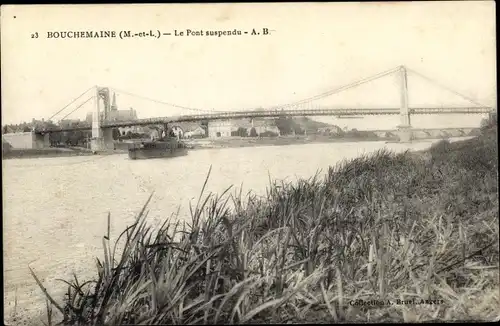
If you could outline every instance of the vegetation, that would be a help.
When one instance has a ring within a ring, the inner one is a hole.
[[[154,230],[147,224],[147,202],[138,215],[135,223],[124,231],[112,246],[108,235],[103,237],[104,259],[98,260],[95,280],[81,282],[76,277],[68,282],[67,298],[61,303],[51,298],[37,277],[33,275],[51,302],[47,304],[50,321],[53,305],[63,314],[65,325],[166,324],[330,322],[354,321],[363,322],[393,321],[398,322],[447,320],[498,320],[499,255],[497,127],[495,119],[480,137],[457,143],[443,141],[425,153],[392,153],[386,150],[340,163],[328,170],[325,177],[315,177],[290,183],[272,181],[264,198],[249,193],[245,199],[240,192],[202,195],[191,213],[191,222],[185,224],[167,219],[161,228]]]
[[[351,139],[349,138],[358,139],[378,139],[382,138],[378,136],[372,131],[361,131],[354,128],[352,130],[346,131],[341,131],[341,130],[333,136],[336,138],[344,138]]]
[[[264,131],[259,134],[259,137],[275,137],[279,136],[276,132],[270,131]]]
[[[244,137],[248,137],[248,132],[246,128],[240,127],[237,129],[238,130],[231,133],[231,136]]]
[[[248,136],[253,137],[257,137],[258,135],[255,128],[253,126],[250,130],[250,135]]]

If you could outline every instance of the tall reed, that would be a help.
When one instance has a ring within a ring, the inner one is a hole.
[[[159,229],[153,230],[147,223],[147,207],[150,197],[138,215],[134,224],[126,228],[111,247],[109,236],[103,238],[103,260],[97,260],[97,276],[90,281],[69,280],[66,299],[60,304],[48,294],[33,272],[35,278],[53,305],[63,313],[65,325],[257,323],[371,321],[498,320],[498,251],[498,161],[496,136],[490,132],[466,142],[441,144],[430,149],[432,160],[426,160],[408,152],[397,154],[384,150],[340,163],[330,168],[323,178],[320,174],[296,182],[270,181],[266,196],[242,195],[241,190],[231,195],[228,188],[223,194],[204,194],[210,171],[201,191],[197,205],[191,209],[190,224],[167,219]],[[118,243],[123,249],[117,254]]]

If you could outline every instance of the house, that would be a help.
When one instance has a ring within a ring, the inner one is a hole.
[[[206,134],[206,130],[200,126],[199,126],[195,128],[195,129],[184,132],[184,137],[187,138],[200,137],[204,137]]]
[[[199,123],[195,122],[179,122],[181,123],[176,123],[172,125],[172,129],[176,134],[181,133],[182,133],[181,137],[186,138],[198,137],[199,138],[204,137],[206,136],[206,132],[204,127]],[[177,127],[181,129],[182,130],[177,131],[176,132],[175,127]]]
[[[208,127],[209,137],[213,138],[224,137],[230,137],[235,133],[242,128],[246,130],[246,135],[250,135],[253,127],[258,135],[266,132],[270,132],[280,136],[280,130],[276,125],[273,119],[233,119],[235,120],[214,121],[210,121]]]
[[[233,123],[232,132],[233,134],[242,128],[246,129],[246,134],[250,136],[253,127],[258,135],[268,132],[273,133],[280,136],[280,130],[276,125],[273,119],[238,119],[231,122]]]
[[[250,129],[255,128],[257,134],[260,135],[260,134],[268,132],[280,135],[280,131],[273,120],[268,119],[258,120],[254,119],[252,123],[251,121],[251,126],[247,130],[247,131],[250,136]]]
[[[208,135],[210,138],[229,137],[231,136],[231,132],[233,127],[233,123],[229,120],[216,120],[214,121],[209,121],[208,124]]]

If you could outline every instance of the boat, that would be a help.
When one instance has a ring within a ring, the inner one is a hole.
[[[169,158],[173,157],[184,156],[188,154],[189,147],[184,143],[175,137],[168,138],[141,142],[139,143],[134,143],[129,146],[128,151],[129,158],[133,160],[140,159],[163,158]]]

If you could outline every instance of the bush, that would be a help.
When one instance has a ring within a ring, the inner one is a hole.
[[[68,281],[68,297],[61,305],[50,299],[64,315],[66,325],[165,324],[329,322],[354,321],[379,321],[487,320],[498,319],[498,186],[497,181],[498,161],[496,138],[490,133],[465,142],[438,145],[430,151],[433,159],[429,161],[409,152],[397,154],[384,150],[340,163],[328,170],[324,178],[316,176],[291,183],[272,181],[265,196],[259,197],[250,193],[245,199],[240,192],[202,196],[192,210],[190,224],[166,220],[161,228],[154,230],[146,224],[146,204],[138,215],[136,223],[122,233],[112,251],[109,237],[103,237],[104,261],[98,260],[96,278],[90,282]],[[395,305],[371,307],[354,304],[362,300],[390,301]],[[414,300],[421,304],[401,305],[397,300]],[[440,304],[426,304],[425,300],[438,300]],[[118,247],[123,248],[119,255],[114,249]]]

